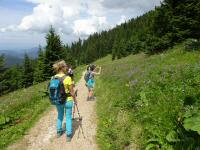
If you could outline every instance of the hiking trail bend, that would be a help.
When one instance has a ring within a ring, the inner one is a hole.
[[[77,98],[79,111],[82,118],[82,122],[78,120],[78,116],[77,109],[75,113],[75,118],[73,121],[73,136],[71,142],[66,142],[66,134],[63,134],[61,137],[57,138],[56,135],[56,126],[57,112],[55,107],[54,107],[42,117],[40,119],[28,132],[24,137],[24,138],[17,143],[8,147],[8,150],[98,150],[98,149],[95,138],[96,138],[96,126],[97,128],[96,121],[96,102],[94,101],[87,101],[87,88],[85,85],[84,76],[84,72],[82,77],[74,89],[78,89],[78,93]],[[65,123],[65,118],[64,121]]]

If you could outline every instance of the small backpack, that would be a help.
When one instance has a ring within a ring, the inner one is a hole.
[[[49,92],[49,96],[50,102],[54,105],[64,104],[66,100],[67,96],[66,91],[65,93],[65,88],[63,82],[66,77],[66,75],[62,77],[58,77],[54,76],[51,80],[48,87]]]
[[[91,72],[89,71],[87,71],[84,76],[85,81],[86,81],[87,83],[90,78],[90,76]]]

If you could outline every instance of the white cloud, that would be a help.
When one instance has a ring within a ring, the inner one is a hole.
[[[154,6],[159,4],[160,0],[155,0],[151,1],[147,0],[128,0],[124,1],[120,0],[26,0],[27,2],[35,4],[31,14],[25,16],[15,24],[10,25],[6,26],[0,23],[0,33],[9,33],[13,32],[17,33],[21,33],[23,32],[30,35],[30,38],[33,33],[41,34],[42,33],[46,33],[51,25],[65,38],[63,35],[68,36],[74,37],[75,36],[86,37],[92,33],[97,32],[108,29],[113,27],[117,24],[120,24],[133,17],[135,17],[149,10],[154,8]]]
[[[0,30],[5,32],[8,31],[34,31],[42,33],[47,31],[50,25],[52,25],[56,28],[62,28],[62,30],[66,30],[64,29],[67,28],[67,19],[71,18],[69,17],[74,17],[79,14],[80,9],[77,9],[76,0],[75,1],[75,2],[70,3],[71,7],[70,7],[66,1],[62,0],[27,0],[30,2],[37,3],[37,5],[38,6],[34,7],[32,14],[24,17],[19,25],[13,25],[13,28],[8,27],[2,28]]]
[[[1,28],[0,31],[1,32],[6,32],[8,30],[16,31],[16,29],[14,25],[9,25],[9,26],[5,28]]]
[[[164,1],[162,0],[155,0],[151,1],[147,0],[128,0],[124,1],[120,0],[102,0],[101,3],[105,8],[114,9],[119,9],[123,10],[128,9],[133,9],[131,10],[139,9],[137,10],[141,9],[147,11],[145,10],[153,9],[151,8],[156,6],[154,5],[159,5],[161,1]]]
[[[87,10],[88,14],[98,16],[102,16],[107,15],[105,14],[109,11],[107,10],[102,6],[101,1],[102,0],[91,1],[93,0],[91,0],[87,6],[88,9]]]
[[[24,32],[28,31],[42,33],[46,33],[50,26],[51,25],[57,29],[60,33],[69,34],[73,34],[73,33],[80,36],[85,35],[83,36],[88,35],[102,30],[108,28],[108,23],[105,16],[103,16],[103,9],[99,1],[88,0],[83,3],[81,0],[26,0],[29,2],[37,4],[34,8],[32,14],[24,17],[19,25],[12,25],[12,27],[1,28],[0,30],[1,32],[14,31],[24,31]],[[83,13],[87,14],[86,15],[87,19],[83,19],[80,17]]]
[[[59,26],[62,25],[62,11],[60,9],[56,9],[59,7],[55,6],[55,8],[50,7],[50,5],[46,3],[41,3],[43,4],[40,4],[36,7],[34,8],[33,13],[32,15],[26,16],[23,18],[21,22],[17,27],[20,31],[33,31],[46,32],[46,31],[50,25],[56,26],[59,25]]]
[[[119,25],[126,22],[128,19],[125,15],[122,15],[118,23],[117,24]]]
[[[99,17],[93,16],[93,17],[85,19],[79,19],[75,21],[74,22],[74,28],[73,26],[74,34],[75,34],[79,36],[87,36],[93,33],[104,30],[109,28],[109,25],[107,21],[105,16],[103,17]]]

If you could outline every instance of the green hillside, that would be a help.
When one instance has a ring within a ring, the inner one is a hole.
[[[196,51],[190,52],[185,51],[183,45],[180,45],[164,53],[156,55],[149,56],[143,53],[135,55],[131,55],[125,58],[119,60],[111,61],[111,55],[95,62],[103,67],[101,77],[97,77],[96,89],[98,122],[98,132],[97,130],[98,143],[101,149],[105,150],[128,149],[133,149],[136,144],[139,149],[151,150],[160,149],[165,150],[176,149],[174,150],[189,149],[193,150],[200,148],[200,130],[199,123],[200,113],[199,109],[200,97],[199,91],[200,87],[200,66],[199,62],[200,58],[200,52]]]
[[[50,104],[48,100],[44,95],[45,94],[38,92],[41,91],[39,90],[44,91],[47,84],[47,82],[45,82],[31,87],[27,89],[24,89],[20,90],[10,93],[7,95],[0,97],[0,111],[1,115],[0,122],[0,138],[1,140],[0,145],[0,149],[4,148],[10,143],[21,137],[25,134],[25,131],[37,121],[39,114],[43,113],[45,110],[49,108]]]

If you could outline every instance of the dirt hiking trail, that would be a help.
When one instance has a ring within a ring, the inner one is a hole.
[[[80,113],[82,117],[82,121],[80,121],[79,122],[77,110],[75,113],[75,118],[73,121],[73,136],[71,142],[66,142],[66,134],[63,134],[61,137],[57,138],[56,135],[56,126],[57,112],[55,108],[53,107],[50,112],[46,112],[42,118],[37,122],[33,128],[28,131],[27,135],[23,136],[25,137],[17,143],[9,147],[8,150],[97,150],[98,148],[95,140],[96,134],[96,102],[94,101],[87,101],[87,89],[85,85],[84,77],[82,76],[81,80],[79,82],[76,86],[76,89],[78,89],[78,94],[77,98],[78,102],[78,106]]]

